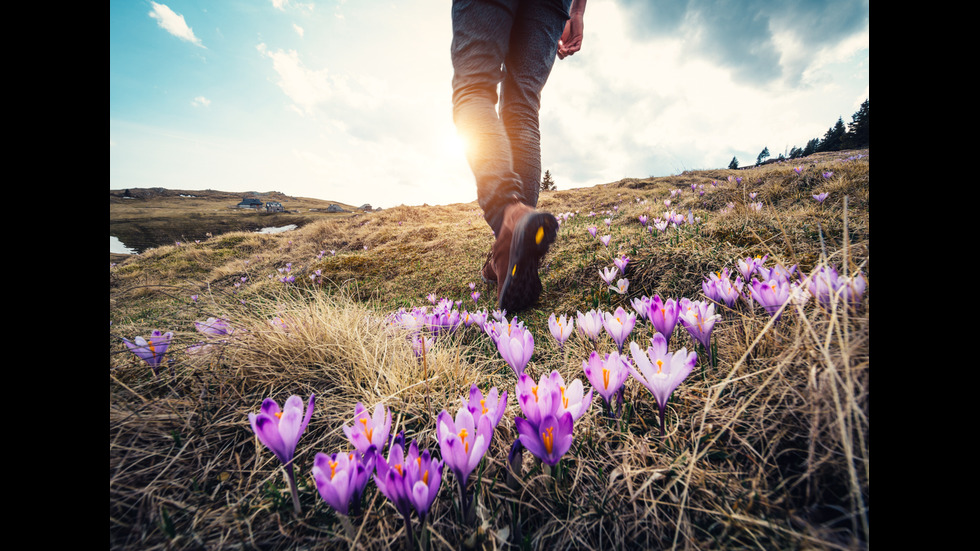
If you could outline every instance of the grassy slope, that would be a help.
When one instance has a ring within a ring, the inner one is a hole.
[[[476,282],[486,308],[495,291],[479,282],[479,272],[492,239],[475,203],[428,207],[399,207],[376,213],[312,222],[297,231],[274,235],[232,232],[194,244],[158,247],[110,269],[110,533],[113,548],[228,546],[290,548],[319,542],[344,548],[342,527],[313,489],[308,473],[315,453],[347,449],[340,426],[349,421],[355,402],[388,404],[408,438],[434,450],[435,412],[454,411],[472,383],[513,391],[514,377],[482,335],[471,329],[439,342],[422,366],[415,361],[406,341],[376,321],[396,308],[425,305],[428,292],[472,304],[467,283]],[[850,548],[868,545],[869,295],[858,312],[827,313],[809,304],[773,326],[762,312],[728,312],[714,329],[718,366],[699,367],[670,399],[667,437],[659,439],[654,401],[643,386],[628,380],[629,421],[616,428],[601,419],[600,399],[575,426],[576,442],[564,461],[564,477],[554,482],[526,455],[524,485],[516,491],[503,487],[502,463],[516,434],[513,419],[520,412],[513,397],[495,436],[481,479],[478,539],[514,540],[535,547],[787,547]],[[543,194],[538,207],[557,213],[572,212],[542,269],[543,294],[537,307],[518,316],[535,334],[536,349],[528,370],[535,376],[556,368],[567,379],[585,379],[580,366],[592,348],[576,337],[561,351],[547,331],[547,315],[629,305],[628,298],[646,296],[702,299],[701,282],[708,272],[735,268],[736,259],[760,254],[809,273],[825,251],[831,266],[863,270],[869,279],[869,157],[841,162],[846,153],[807,158],[800,176],[787,164],[737,171],[701,171]],[[255,442],[246,418],[266,398],[315,393],[318,409],[299,446],[296,460],[305,512],[294,519],[275,457]],[[371,484],[366,515],[354,519],[360,547],[384,549],[401,538],[401,521]],[[170,354],[177,379],[157,381],[120,341],[156,330],[176,332]],[[475,532],[457,520],[453,475],[447,473],[429,523],[433,547],[457,548]],[[699,216],[702,223],[660,236],[644,231],[636,216],[658,216],[672,189],[684,191],[671,207]],[[246,331],[201,356],[187,349],[202,339],[192,322],[219,315]],[[609,295],[596,275],[618,253],[630,256],[628,296]],[[591,224],[614,237],[608,250],[586,231]],[[277,315],[289,322],[290,332],[272,330],[266,321]],[[653,333],[641,322],[630,339],[643,344]],[[694,344],[679,327],[670,350]],[[750,192],[766,205],[760,213],[746,208]],[[297,282],[288,286],[278,281],[287,266]],[[810,196],[822,190],[831,194],[822,206]],[[598,346],[602,353],[615,347],[608,338]],[[704,197],[693,194],[690,185],[704,185]],[[731,213],[719,213],[729,201],[737,205]]]

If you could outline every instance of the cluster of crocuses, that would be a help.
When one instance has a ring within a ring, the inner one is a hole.
[[[772,317],[779,318],[786,304],[792,301],[802,303],[807,299],[806,290],[828,309],[841,301],[852,306],[860,302],[867,283],[860,272],[849,277],[841,277],[835,268],[820,265],[806,278],[798,271],[796,264],[788,269],[780,263],[769,269],[764,264],[769,255],[741,259],[737,260],[737,268],[741,275],[732,280],[728,268],[708,275],[702,283],[702,289],[708,298],[733,309],[740,297],[751,310],[757,303]],[[751,280],[748,286],[743,282]]]
[[[491,444],[493,433],[506,408],[507,392],[499,394],[494,387],[485,395],[474,385],[453,418],[445,409],[438,415],[436,432],[441,459],[436,458],[428,449],[420,450],[416,440],[406,445],[404,433],[391,436],[392,418],[391,411],[379,403],[370,411],[359,402],[355,406],[352,424],[341,427],[352,449],[331,454],[316,453],[311,474],[321,498],[335,511],[349,531],[349,516],[360,514],[364,492],[369,481],[373,480],[379,491],[388,499],[405,522],[407,538],[415,541],[411,513],[415,512],[423,527],[442,483],[444,466],[448,466],[456,477],[464,519],[469,517],[471,500],[466,488],[469,477],[479,464]],[[296,513],[301,511],[293,469],[297,445],[313,414],[314,396],[310,396],[305,412],[301,398],[294,395],[287,399],[282,410],[272,398],[264,399],[259,414],[249,413],[249,422],[258,440],[276,455],[285,468]]]
[[[126,338],[122,339],[129,350],[138,358],[146,362],[150,367],[155,377],[159,375],[159,369],[172,342],[173,332],[162,333],[158,330],[154,330],[149,337],[136,336],[132,341]],[[187,348],[187,352],[193,354],[207,351],[215,340],[231,336],[237,331],[228,321],[222,318],[211,317],[204,321],[194,321],[195,328],[209,339]],[[175,375],[171,364],[171,376]]]
[[[663,435],[666,405],[671,394],[690,373],[697,361],[697,355],[684,348],[674,353],[668,353],[667,344],[679,321],[694,338],[710,351],[710,334],[717,316],[713,312],[713,305],[699,301],[650,298],[644,296],[631,301],[635,312],[630,312],[621,307],[611,312],[592,310],[584,313],[579,311],[575,319],[552,314],[549,319],[549,330],[562,348],[576,329],[576,321],[579,335],[590,342],[595,349],[583,363],[583,370],[594,391],[602,397],[606,414],[614,419],[622,413],[624,385],[630,374],[651,392],[657,402]],[[636,342],[626,343],[637,323],[638,319],[648,321],[656,332],[645,352]],[[592,390],[577,409],[575,405],[583,393],[575,386],[576,380],[568,389],[558,388],[564,407],[583,413],[591,400]],[[616,350],[603,355],[597,350],[603,331],[616,343]],[[549,388],[547,384],[561,378],[557,371],[543,377],[533,393],[537,402],[541,400],[541,387]],[[557,416],[552,421],[558,421],[561,426],[552,423],[552,433],[538,429],[534,434],[560,434],[564,437],[571,428],[567,422],[561,423]],[[531,383],[525,374],[518,382],[526,388]],[[529,395],[518,387],[518,395]],[[548,458],[553,459],[555,453],[552,449]]]

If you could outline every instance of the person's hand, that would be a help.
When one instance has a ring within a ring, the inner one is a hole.
[[[558,43],[558,49],[557,54],[560,60],[579,51],[581,48],[583,36],[583,18],[582,14],[572,13],[569,19],[566,23],[562,36]]]

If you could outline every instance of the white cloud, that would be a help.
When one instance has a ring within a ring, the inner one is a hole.
[[[304,35],[304,29],[298,25],[294,23],[292,24],[294,30],[298,35],[301,39]]]
[[[271,52],[264,43],[260,43],[256,48],[262,55],[272,60],[274,69],[280,77],[278,84],[282,90],[294,103],[299,112],[308,115],[312,115],[317,105],[325,101],[330,97],[332,87],[325,69],[319,71],[308,69],[300,61],[298,53],[294,50],[285,51],[281,49]]]
[[[191,105],[195,107],[209,107],[212,101],[203,96],[197,96],[192,100]]]
[[[157,20],[160,27],[179,39],[186,41],[203,48],[204,47],[200,39],[195,36],[193,30],[187,24],[183,15],[177,14],[168,6],[150,1],[153,9],[149,14],[150,17]]]

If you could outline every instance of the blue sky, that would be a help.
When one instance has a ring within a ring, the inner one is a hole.
[[[378,207],[475,201],[475,185],[451,121],[450,0],[353,0],[297,2],[292,0],[150,1],[110,1],[110,189],[153,187],[194,190],[270,191]],[[752,164],[765,146],[775,156],[822,134],[841,116],[846,124],[869,94],[869,5],[867,1],[588,0],[582,51],[556,64],[542,98],[542,163],[561,189],[607,183],[626,177],[668,176],[687,170],[726,167],[734,155],[742,165]]]

